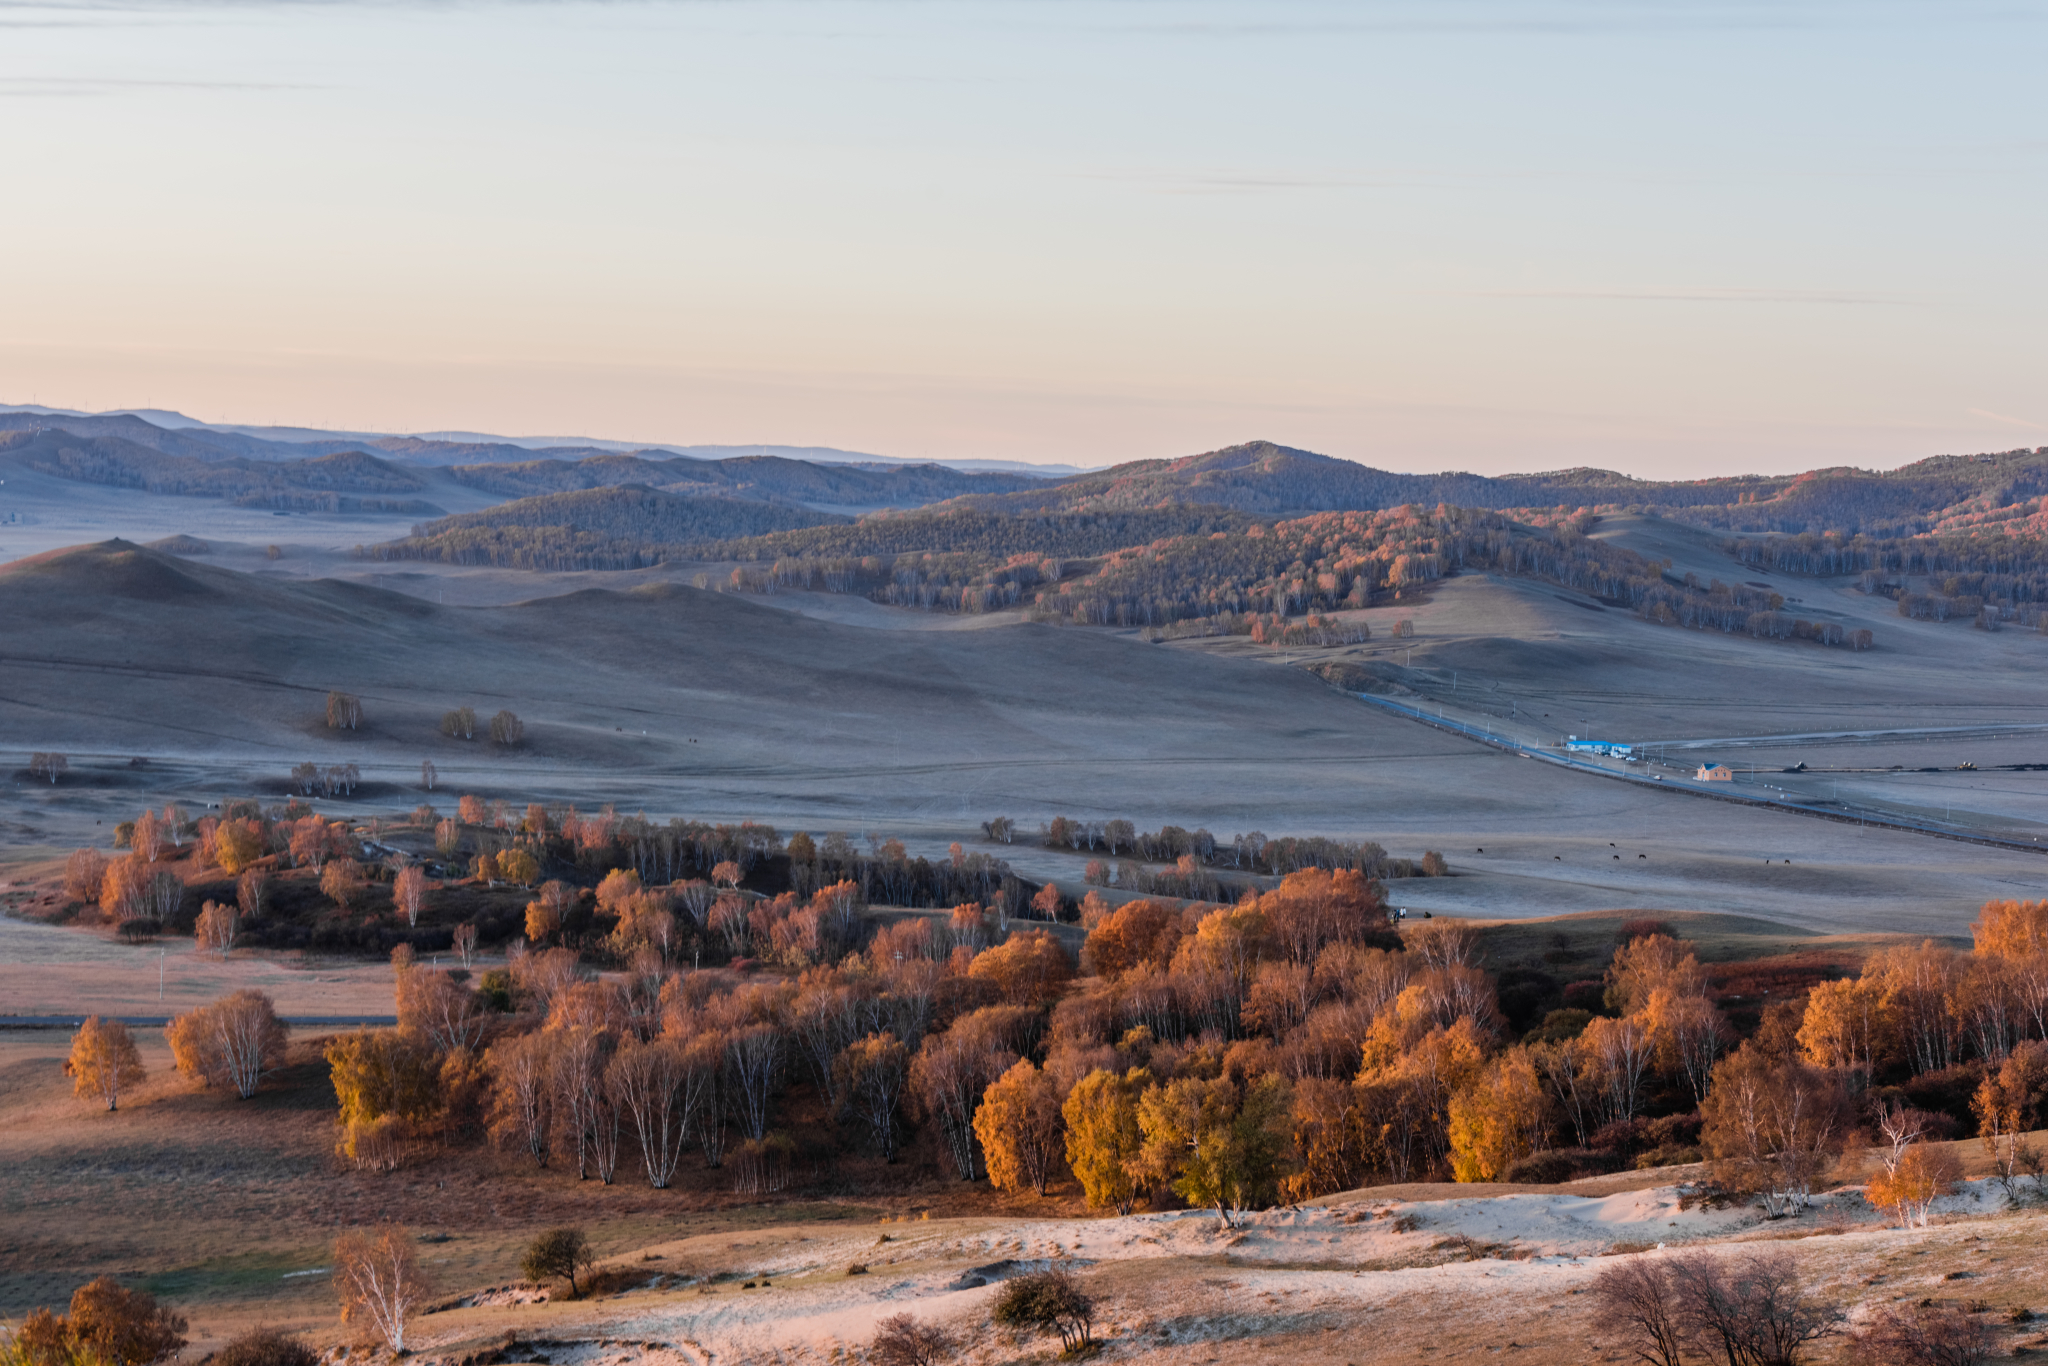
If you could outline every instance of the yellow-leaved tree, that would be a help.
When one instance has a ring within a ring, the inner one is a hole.
[[[1963,1176],[1963,1165],[1950,1145],[1920,1142],[1908,1146],[1888,1171],[1880,1171],[1868,1184],[1867,1192],[1870,1203],[1898,1220],[1903,1229],[1917,1223],[1924,1227],[1933,1201],[1956,1190]]]
[[[136,1046],[126,1026],[118,1020],[104,1022],[96,1015],[87,1018],[75,1036],[70,1058],[65,1065],[66,1074],[73,1077],[75,1093],[81,1097],[103,1102],[108,1111],[116,1111],[121,1093],[138,1085],[144,1080],[145,1071]]]
[[[1120,1215],[1129,1215],[1139,1195],[1139,1162],[1144,1140],[1138,1121],[1138,1098],[1149,1078],[1146,1072],[1135,1069],[1124,1076],[1099,1068],[1080,1079],[1061,1107],[1066,1126],[1065,1150],[1068,1163],[1081,1185],[1089,1206],[1116,1209]]]
[[[1501,1180],[1511,1163],[1536,1151],[1544,1138],[1546,1099],[1543,1084],[1527,1051],[1518,1047],[1493,1059],[1471,1084],[1455,1094],[1450,1101],[1448,1117],[1450,1151],[1455,1178],[1461,1182]]]
[[[416,1126],[432,1121],[444,1110],[440,1058],[423,1042],[403,1033],[364,1030],[336,1037],[324,1050],[339,1103],[337,1151],[361,1167],[390,1171],[398,1164],[402,1144]]]
[[[500,852],[496,859],[499,875],[503,880],[519,886],[529,886],[539,877],[540,867],[534,855],[526,850],[517,848],[510,848]]]

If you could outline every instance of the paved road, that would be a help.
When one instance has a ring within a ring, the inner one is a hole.
[[[1607,766],[1520,742],[1493,731],[1378,696],[1354,692],[1359,701],[1539,761],[1657,790],[1790,811],[1819,818],[1913,832],[1988,846],[2048,854],[2048,847],[2037,841],[2017,839],[1919,822],[1887,812],[1874,812],[1833,804],[1825,806],[1801,802],[1785,795],[1764,796],[1733,790],[1730,784],[1696,782],[1682,777],[1650,775]],[[2044,729],[2048,727],[2016,726],[2010,729]]]
[[[1999,723],[1948,727],[1902,727],[1752,735],[1697,739],[1650,739],[1633,742],[1640,748],[1679,749],[1694,750],[1726,746],[1757,745],[1843,739],[1892,739],[1908,737],[1981,735],[2048,732],[2048,724],[2022,723]]]

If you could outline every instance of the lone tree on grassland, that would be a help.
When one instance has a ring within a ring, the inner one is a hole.
[[[1640,1254],[1603,1271],[1594,1283],[1597,1327],[1631,1336],[1637,1359],[1658,1366],[1679,1366],[1682,1352],[1692,1352],[1736,1366],[1797,1366],[1812,1343],[1837,1331],[1844,1317],[1837,1307],[1811,1298],[1797,1285],[1792,1257],[1780,1251],[1725,1257],[1699,1251],[1662,1257]]]
[[[489,723],[489,739],[494,745],[509,747],[520,743],[524,736],[524,726],[518,716],[509,710],[500,710]]]
[[[430,1289],[419,1264],[414,1240],[395,1224],[385,1224],[369,1234],[355,1229],[337,1239],[333,1274],[345,1323],[365,1323],[395,1353],[404,1353],[407,1322],[422,1310]]]
[[[423,788],[429,792],[433,791],[438,777],[438,771],[432,760],[423,760],[421,766],[421,780]]]
[[[258,991],[245,988],[211,1004],[173,1018],[165,1033],[179,1071],[207,1086],[231,1089],[245,1100],[254,1094],[264,1077],[278,1068],[285,1056],[285,1026],[277,1018],[270,997]]]
[[[441,732],[445,735],[466,740],[473,739],[476,731],[477,718],[474,709],[467,705],[445,712],[440,724]]]
[[[525,1251],[521,1264],[522,1275],[536,1283],[557,1276],[568,1280],[572,1299],[581,1295],[577,1279],[579,1271],[588,1273],[594,1264],[594,1255],[584,1231],[576,1228],[555,1228],[542,1233]]]
[[[53,752],[39,752],[32,754],[29,769],[31,776],[37,778],[46,778],[53,786],[68,769],[68,758],[65,754]]]
[[[1059,1333],[1065,1354],[1090,1346],[1095,1303],[1065,1266],[1055,1266],[1044,1271],[1019,1276],[1006,1282],[995,1300],[992,1316],[996,1322],[1009,1326],[1035,1328]]]
[[[1654,1366],[1680,1366],[1689,1331],[1682,1320],[1676,1290],[1668,1265],[1639,1255],[1619,1259],[1602,1269],[1594,1282],[1595,1324],[1601,1331],[1631,1337],[1636,1359]]]
[[[98,1015],[87,1018],[76,1034],[65,1072],[74,1078],[75,1095],[104,1103],[108,1111],[116,1111],[121,1093],[140,1084],[145,1079],[145,1071],[136,1046],[125,1024],[117,1020],[104,1022]]]

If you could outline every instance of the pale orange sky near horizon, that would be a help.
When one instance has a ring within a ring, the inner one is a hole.
[[[90,409],[162,406],[205,420],[396,431],[463,430],[675,443],[824,445],[901,457],[1107,464],[1264,438],[1395,469],[1506,472],[1592,464],[1662,478],[1846,464],[1886,467],[1934,453],[2048,445],[2048,369],[2038,323],[2048,291],[2036,242],[2048,143],[2033,87],[2043,31],[2037,9],[1870,3],[1177,3],[1173,0],[493,3],[410,6],[139,0],[124,4],[22,3],[0,12],[0,94],[16,201],[0,227],[0,401]]]

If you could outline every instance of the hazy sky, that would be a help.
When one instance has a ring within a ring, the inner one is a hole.
[[[898,455],[1104,463],[1268,438],[1396,469],[1500,472],[1591,464],[1662,476],[1902,461],[1930,453],[2048,445],[2047,4],[1940,3],[1104,2],[670,0],[666,3],[0,3],[0,401],[177,408],[202,418],[399,430],[459,428],[685,442],[826,444]]]

